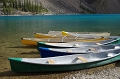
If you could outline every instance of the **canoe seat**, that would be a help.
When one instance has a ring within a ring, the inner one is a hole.
[[[68,50],[65,52],[72,52],[72,50]]]
[[[83,62],[87,62],[89,61],[81,56],[80,56],[76,58],[80,60]]]
[[[48,60],[47,63],[52,64],[56,63],[53,61],[55,60]]]
[[[56,37],[56,35],[51,36],[54,37]]]
[[[95,44],[100,45],[101,45],[103,44],[97,43]]]
[[[75,39],[78,40],[76,39],[80,36],[76,36]]]
[[[79,44],[75,44],[72,46],[79,47],[81,46]]]
[[[94,48],[89,48],[88,50],[95,52],[98,52],[98,50]]]

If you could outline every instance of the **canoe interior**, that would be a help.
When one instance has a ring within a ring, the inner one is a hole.
[[[115,49],[120,48],[120,44],[115,44],[117,45],[107,45],[93,46],[81,46],[78,48],[60,48],[62,49],[56,48],[48,48],[48,51],[60,52],[73,53],[85,53],[98,52],[107,50],[111,49]]]
[[[106,44],[114,41],[114,39],[111,39],[103,41],[96,43],[94,42],[76,42],[64,43],[43,43],[50,46],[65,47],[79,47],[80,46],[81,47],[87,45],[98,45],[98,43],[100,44],[104,44],[105,43]],[[74,45],[77,44],[79,46]]]

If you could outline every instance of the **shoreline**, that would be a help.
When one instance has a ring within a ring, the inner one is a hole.
[[[47,16],[54,15],[120,15],[120,14],[37,14],[35,15],[0,15],[1,16],[39,16],[43,15]]]

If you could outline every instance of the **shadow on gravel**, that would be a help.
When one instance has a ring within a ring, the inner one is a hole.
[[[49,75],[54,74],[58,73],[56,74],[63,73],[67,73],[65,72],[48,72],[44,73],[42,72],[38,72],[26,73],[28,72],[24,73],[26,72],[22,73],[24,72],[20,73],[16,73],[11,71],[6,71],[4,72],[0,72],[0,77],[4,77],[17,76],[33,76],[37,75],[35,76],[40,75]]]
[[[115,65],[116,67],[120,67],[120,61],[117,61]]]

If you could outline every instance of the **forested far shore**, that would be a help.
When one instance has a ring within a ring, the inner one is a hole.
[[[21,0],[23,1],[19,0],[0,0],[0,8],[1,8],[4,15],[14,15],[14,11],[18,11],[17,10],[25,12],[31,12],[31,14],[39,14],[43,12],[47,12],[49,11],[45,8],[43,6],[40,2],[39,4],[36,0],[35,2],[30,0]]]
[[[0,0],[0,15],[28,15],[45,14],[119,14],[120,12],[120,0]]]

